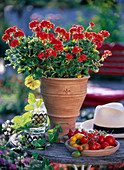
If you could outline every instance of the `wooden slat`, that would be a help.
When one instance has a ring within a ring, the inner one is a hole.
[[[124,63],[124,60],[119,60],[115,59],[111,60],[113,59],[106,59],[104,62],[115,63],[115,64],[118,63]],[[104,64],[105,63],[103,63],[103,64]]]
[[[104,43],[100,49],[100,50],[104,50],[109,49],[111,51],[124,51],[124,45],[117,43],[112,44],[106,43]]]
[[[108,58],[115,57],[120,57],[121,58],[122,57],[123,59],[124,55],[124,54],[120,53],[112,53],[112,56]],[[101,53],[99,55],[101,56],[105,53]]]
[[[121,71],[113,71],[107,70],[109,71],[105,70],[98,70],[100,71],[96,74],[102,74],[115,75],[124,75],[124,70],[123,72]]]
[[[124,69],[124,65],[106,65],[108,64],[104,65],[100,68],[111,68],[120,69]]]

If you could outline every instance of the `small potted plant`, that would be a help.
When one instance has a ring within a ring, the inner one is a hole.
[[[10,61],[9,65],[13,65],[14,68],[18,67],[18,73],[28,73],[28,77],[26,79],[25,84],[32,89],[38,88],[40,84],[38,80],[33,80],[41,77],[41,91],[48,114],[50,118],[52,128],[54,126],[54,122],[58,124],[59,123],[69,123],[69,125],[65,125],[62,127],[63,131],[63,134],[67,133],[69,128],[74,129],[76,120],[79,113],[80,108],[86,95],[87,87],[87,81],[89,78],[89,69],[93,70],[94,72],[98,72],[98,69],[102,64],[105,58],[112,55],[109,50],[105,50],[103,55],[100,58],[98,49],[102,46],[102,42],[110,35],[107,31],[101,31],[97,33],[93,32],[91,28],[95,26],[93,22],[90,22],[86,30],[84,30],[84,27],[80,25],[74,25],[70,28],[68,33],[64,28],[58,27],[54,28],[54,24],[49,21],[44,20],[40,22],[35,21],[29,22],[29,27],[33,32],[32,36],[26,37],[22,29],[18,29],[16,26],[8,28],[2,38],[9,46],[11,48],[6,50],[6,59]]]

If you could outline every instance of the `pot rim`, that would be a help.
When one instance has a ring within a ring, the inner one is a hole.
[[[85,76],[81,78],[55,78],[47,77],[49,78],[41,77],[41,81],[43,79],[45,79],[48,80],[46,79],[51,80],[68,80],[66,81],[71,80],[76,80],[89,79],[90,78],[90,74],[89,76]]]

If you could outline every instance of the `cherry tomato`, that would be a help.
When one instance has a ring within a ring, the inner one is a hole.
[[[98,140],[98,136],[96,136],[93,138],[97,143]]]
[[[98,143],[102,144],[105,140],[105,137],[102,135],[101,134],[98,138]]]
[[[109,143],[107,142],[103,142],[101,145],[102,150],[103,149],[108,146],[109,146]]]
[[[115,143],[115,138],[111,135],[109,135],[105,137],[105,141],[109,143],[109,145],[114,146],[115,146],[116,142]]]
[[[96,135],[97,135],[99,131],[96,130],[94,133]]]
[[[88,139],[89,139],[93,138],[94,134],[90,132],[88,132]]]
[[[74,133],[74,134],[81,133],[77,128]]]
[[[90,150],[96,150],[96,144],[92,144],[94,145],[90,145]]]
[[[101,144],[100,143],[96,143],[96,150],[102,149],[101,148]]]
[[[78,151],[75,151],[72,153],[72,157],[78,157],[82,154]]]
[[[89,145],[93,145],[97,143],[97,141],[93,138],[89,140]]]
[[[82,135],[83,133],[86,137],[88,133],[86,131],[82,130],[81,133]]]
[[[68,133],[68,138],[70,139],[73,135],[74,137],[74,132],[70,129]]]
[[[88,138],[84,136],[80,139],[80,143],[83,144],[88,142]]]

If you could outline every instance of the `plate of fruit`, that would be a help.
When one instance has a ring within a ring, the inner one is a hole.
[[[82,155],[83,156],[105,156],[113,154],[119,149],[120,145],[120,143],[116,140],[115,139],[111,134],[107,134],[106,132],[99,131],[93,130],[95,131],[89,131],[81,130],[83,131],[75,130],[76,131],[69,130],[68,135],[69,138],[65,143],[66,148],[71,152],[73,157],[78,157]]]

